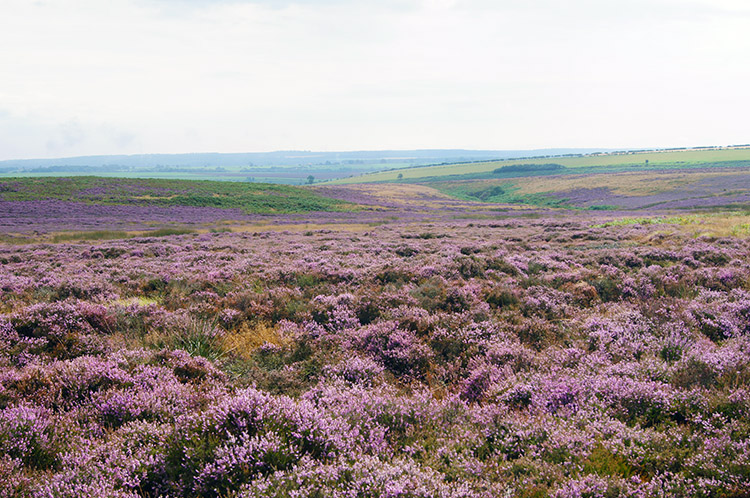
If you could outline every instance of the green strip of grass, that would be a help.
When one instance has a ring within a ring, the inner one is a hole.
[[[544,193],[536,194],[518,194],[519,188],[512,183],[496,184],[489,185],[479,182],[470,182],[462,183],[444,182],[429,185],[444,193],[463,200],[505,204],[518,204],[542,207],[567,207],[567,199],[555,197]]]
[[[42,178],[12,178],[0,180],[0,200],[13,201],[29,201],[49,199],[97,204],[112,204],[233,208],[241,209],[248,213],[268,214],[275,213],[295,213],[317,211],[351,211],[357,209],[355,205],[339,200],[324,197],[308,189],[286,185],[232,182],[86,177],[68,177],[60,178],[46,177]]]
[[[197,233],[196,230],[180,228],[164,228],[150,231],[138,235],[129,233],[124,231],[94,231],[72,232],[62,233],[54,235],[51,239],[52,242],[83,241],[125,239],[139,237],[161,237]]]

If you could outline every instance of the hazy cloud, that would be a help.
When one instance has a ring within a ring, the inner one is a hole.
[[[16,140],[0,139],[0,158],[71,154],[164,152],[446,147],[488,148],[669,146],[745,142],[743,117],[750,107],[745,88],[750,72],[744,61],[750,50],[750,38],[746,36],[748,4],[733,0],[571,0],[388,0],[379,2],[362,0],[111,0],[49,0],[35,4],[22,0],[5,0],[0,26],[0,56],[3,78],[0,88],[0,126]]]

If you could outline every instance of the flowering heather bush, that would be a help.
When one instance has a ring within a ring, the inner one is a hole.
[[[307,497],[666,497],[737,498],[750,495],[750,244],[743,238],[693,239],[659,225],[600,225],[565,217],[392,224],[360,230],[189,234],[84,243],[0,245],[0,497]]]

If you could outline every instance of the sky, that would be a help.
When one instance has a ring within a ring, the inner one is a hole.
[[[0,0],[0,160],[84,155],[295,150],[359,150],[431,148],[522,149],[554,147],[643,148],[742,144],[750,142],[750,99],[747,94],[750,77],[750,2],[743,0],[157,0]]]

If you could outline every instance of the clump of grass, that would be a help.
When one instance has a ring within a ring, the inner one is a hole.
[[[226,350],[245,360],[250,360],[254,352],[261,346],[267,343],[282,347],[287,341],[278,332],[274,327],[263,322],[251,324],[247,322],[243,322],[236,330],[224,335],[222,339],[222,347]]]
[[[137,297],[125,298],[117,299],[110,302],[109,304],[114,305],[126,306],[134,304],[140,306],[147,306],[153,304],[159,304],[159,300],[143,296],[135,296]]]
[[[2,234],[0,237],[0,243],[8,244],[12,245],[29,244],[38,242],[38,239],[30,236],[20,235],[14,235]]]
[[[191,319],[182,327],[171,327],[166,330],[150,330],[142,340],[145,346],[154,349],[173,349],[183,350],[192,356],[200,356],[213,361],[221,360],[226,356],[227,350],[224,346],[223,338],[226,332],[217,327],[215,323],[207,320]]]
[[[583,467],[586,474],[596,474],[602,476],[618,476],[623,478],[627,478],[634,474],[634,470],[625,458],[614,453],[599,443],[593,449],[591,453],[584,463]]]
[[[52,236],[52,242],[61,242],[79,240],[101,240],[124,239],[130,237],[128,233],[123,231],[115,231],[104,230],[100,231],[62,233]]]
[[[180,235],[196,233],[196,230],[189,229],[175,228],[164,228],[150,231],[145,235],[156,237],[176,235]]]
[[[160,229],[152,230],[136,234],[123,231],[112,231],[106,230],[98,231],[76,232],[59,233],[53,236],[50,240],[54,243],[74,241],[89,241],[104,240],[127,239],[138,237],[161,237],[197,233],[195,229],[179,228],[162,228]]]
[[[665,224],[678,225],[689,225],[701,223],[705,221],[705,217],[694,215],[687,215],[683,216],[677,216],[665,217],[661,216],[655,217],[629,217],[611,221],[600,224],[593,225],[594,228],[606,228],[616,226],[645,225]]]

